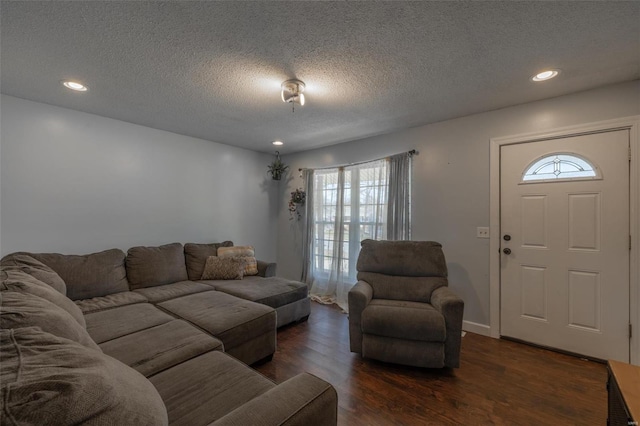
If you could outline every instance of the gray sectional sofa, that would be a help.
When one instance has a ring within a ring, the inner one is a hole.
[[[207,257],[216,255],[219,246],[232,246],[231,241],[218,244],[170,244],[158,247],[133,247],[126,254],[117,249],[81,256],[46,253],[12,253],[1,260],[0,363],[0,424],[82,424],[262,425],[337,424],[337,395],[331,384],[304,372],[278,385],[246,366],[272,357],[276,347],[276,331],[278,327],[306,319],[310,309],[306,284],[275,277],[275,264],[258,262],[259,275],[237,280],[200,280]]]

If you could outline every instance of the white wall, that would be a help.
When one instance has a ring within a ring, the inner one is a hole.
[[[2,95],[1,100],[1,152],[0,183],[2,212],[0,228],[2,254],[20,250],[39,252],[46,251],[81,254],[116,247],[126,250],[134,245],[157,245],[174,242],[213,242],[231,239],[237,244],[253,244],[258,258],[275,261],[277,230],[273,225],[277,212],[277,184],[267,179],[266,168],[271,156],[98,116]]]
[[[278,253],[279,275],[299,280],[301,271],[301,222],[290,222],[286,206],[290,190],[304,186],[296,169],[330,166],[379,158],[416,148],[420,154],[414,157],[412,229],[413,240],[433,240],[441,242],[448,262],[451,288],[465,300],[465,320],[485,325],[489,325],[489,239],[476,239],[476,227],[489,225],[489,156],[490,138],[531,132],[640,114],[640,80],[583,92],[419,127],[400,132],[364,139],[286,156],[283,160],[295,171],[288,182],[282,184],[280,201]]]

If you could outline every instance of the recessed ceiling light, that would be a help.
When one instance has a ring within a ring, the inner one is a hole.
[[[285,144],[281,141],[273,141],[272,144],[278,146],[284,145]]]
[[[88,87],[80,83],[73,81],[65,80],[67,81],[62,81],[62,84],[69,89],[76,91],[82,92],[86,92],[88,89]]]
[[[548,80],[557,76],[560,72],[560,70],[556,69],[549,69],[551,70],[546,70],[539,73],[532,77],[533,82],[534,81],[543,81]]]

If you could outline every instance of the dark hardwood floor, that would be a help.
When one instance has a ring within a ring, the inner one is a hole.
[[[303,371],[307,371],[330,382],[337,389],[339,401],[338,420],[339,425],[483,425],[487,424],[524,425],[606,425],[606,369],[604,365],[513,342],[494,339],[470,333],[463,338],[460,369],[431,370],[405,367],[363,359],[349,351],[347,316],[334,305],[329,306],[312,303],[311,316],[307,322],[283,328],[278,333],[278,349],[272,361],[257,367],[258,371],[277,382],[281,382]]]

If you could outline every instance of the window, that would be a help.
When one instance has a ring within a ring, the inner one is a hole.
[[[321,303],[335,303],[347,313],[348,309],[348,292],[357,281],[356,265],[360,249],[360,242],[365,239],[384,239],[399,240],[411,238],[410,226],[411,160],[414,150],[378,160],[345,167],[304,171],[308,203],[303,240],[303,263],[302,280],[311,286],[310,298]]]
[[[584,158],[575,154],[561,153],[557,153],[545,156],[535,161],[527,167],[522,177],[522,183],[530,183],[534,181],[580,180],[601,178],[598,168]]]
[[[316,277],[328,278],[332,271],[338,270],[342,272],[343,280],[356,283],[356,263],[360,247],[360,242],[364,239],[385,239],[386,235],[387,202],[388,196],[388,161],[381,160],[338,169],[317,170],[314,174],[313,190],[314,194],[314,226],[313,267]]]

